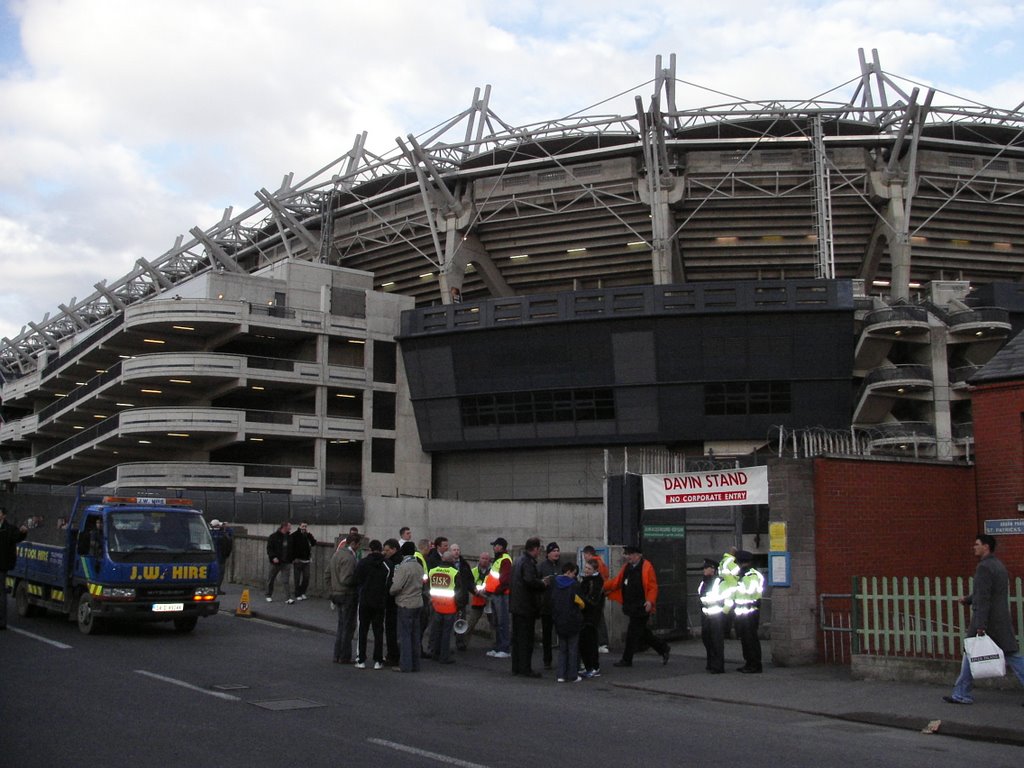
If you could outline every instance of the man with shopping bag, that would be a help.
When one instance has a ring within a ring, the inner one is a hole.
[[[968,639],[988,636],[1003,653],[1006,666],[1013,670],[1019,681],[1024,685],[1024,658],[1019,651],[1019,646],[1011,622],[1008,594],[1009,575],[1004,565],[994,554],[997,542],[992,535],[980,534],[975,539],[973,550],[979,561],[975,574],[972,595],[961,599],[962,603],[972,606],[972,617],[967,632]],[[973,703],[972,691],[974,678],[971,667],[971,655],[977,662],[998,654],[972,648],[966,648],[961,670],[951,695],[942,697],[949,704],[968,705]]]

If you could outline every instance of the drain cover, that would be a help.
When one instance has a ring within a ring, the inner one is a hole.
[[[277,711],[317,708],[326,706],[325,704],[303,699],[280,699],[278,700],[272,700],[256,701],[250,702],[256,706],[270,710]]]

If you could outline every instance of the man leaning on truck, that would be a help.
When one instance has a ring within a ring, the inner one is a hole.
[[[0,595],[0,630],[7,630],[7,595],[6,582],[7,572],[14,567],[16,559],[16,545],[26,537],[28,529],[24,524],[19,529],[8,521],[6,510],[0,506],[0,587],[2,591]]]

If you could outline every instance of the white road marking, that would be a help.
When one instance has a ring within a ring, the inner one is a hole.
[[[446,755],[432,752],[390,741],[380,739],[370,738],[368,742],[381,746],[434,760],[449,765],[459,766],[462,768],[488,768],[481,764],[468,762],[463,760]]]
[[[216,691],[211,691],[179,680],[154,673],[144,670],[135,670],[136,673],[142,675],[211,696],[225,700],[234,701],[242,701],[239,697]]]
[[[8,626],[8,630],[15,632],[30,638],[50,645],[60,649],[71,649],[72,646],[34,634],[18,628],[10,626]]]

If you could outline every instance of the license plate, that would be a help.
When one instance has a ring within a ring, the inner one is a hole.
[[[183,603],[157,603],[152,605],[152,610],[155,612],[178,612],[183,611],[184,607]]]

